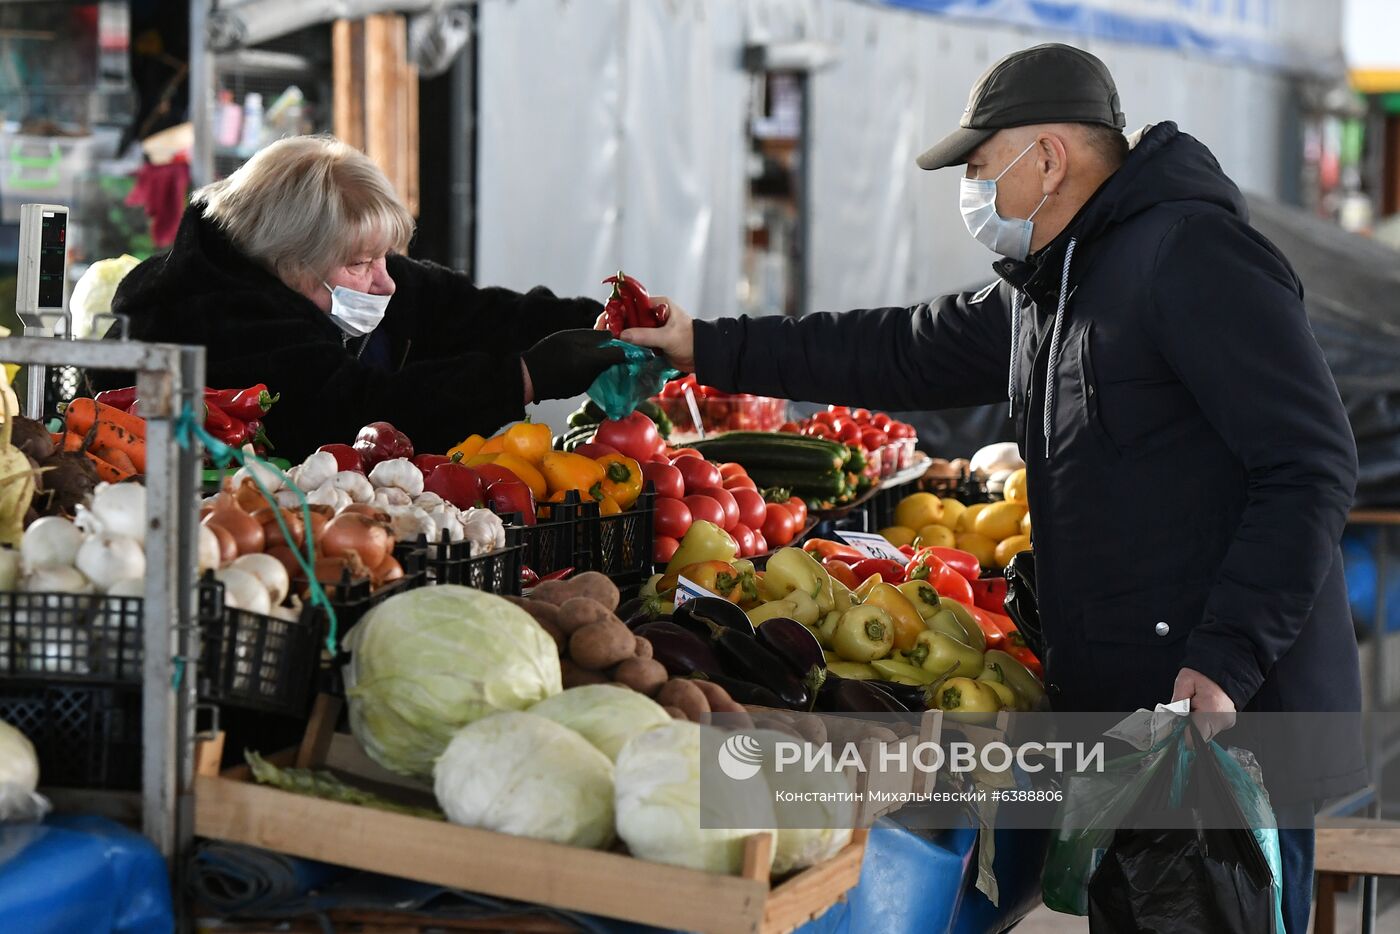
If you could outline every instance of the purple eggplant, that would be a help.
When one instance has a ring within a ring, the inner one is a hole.
[[[927,699],[927,687],[900,684],[893,682],[877,680],[872,680],[867,683],[877,690],[882,691],[910,712],[922,712],[928,706]]]
[[[661,601],[655,596],[649,597],[637,597],[624,603],[618,607],[615,615],[624,621],[628,627],[634,631],[642,625],[663,618],[661,610]]]
[[[724,670],[717,655],[706,640],[672,622],[656,621],[644,625],[635,630],[636,635],[647,639],[652,645],[654,658],[663,664],[671,676],[687,676],[696,672],[718,674]]]
[[[891,695],[886,693],[869,681],[842,678],[829,673],[817,696],[817,708],[823,712],[884,713],[908,713],[909,711]]]
[[[785,703],[771,690],[763,686],[737,678],[723,675],[707,675],[707,679],[724,688],[733,700],[743,705],[758,706],[776,709],[786,709],[790,706]]]
[[[717,597],[700,597],[685,603],[676,609],[673,618],[675,623],[703,638],[709,638],[711,625],[717,625],[753,638],[755,630],[746,613],[736,605]]]
[[[772,618],[761,623],[756,630],[756,637],[759,643],[767,648],[784,660],[792,671],[802,678],[806,678],[813,668],[825,669],[826,663],[821,646],[814,634],[799,622],[789,618]]]
[[[709,614],[701,612],[691,615],[692,624],[704,625],[709,644],[721,661],[724,673],[767,688],[782,701],[782,706],[797,710],[807,709],[812,694],[801,676],[795,674],[787,661],[761,644],[755,636],[746,634],[712,619]]]

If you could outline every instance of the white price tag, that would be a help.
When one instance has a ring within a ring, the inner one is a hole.
[[[675,604],[677,608],[699,597],[717,597],[717,595],[683,576],[679,576],[677,581],[675,599]]]
[[[857,550],[868,557],[889,559],[903,563],[908,563],[908,557],[881,535],[874,533],[867,533],[846,531],[836,533],[840,538]]]

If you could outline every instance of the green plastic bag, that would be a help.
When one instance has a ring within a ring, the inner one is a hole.
[[[652,350],[618,340],[614,340],[601,345],[605,347],[619,347],[623,349],[625,362],[614,366],[599,375],[588,389],[588,395],[604,412],[609,420],[625,418],[637,409],[640,404],[660,392],[665,383],[681,375],[680,371],[673,368],[659,355]]]

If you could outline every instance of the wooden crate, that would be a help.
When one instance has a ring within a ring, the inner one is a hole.
[[[879,742],[868,741],[861,743],[861,759],[868,765],[867,770],[856,774],[856,790],[859,796],[859,808],[856,826],[868,827],[881,817],[887,816],[903,806],[903,802],[896,800],[880,802],[872,800],[872,795],[878,793],[889,795],[927,795],[933,791],[936,775],[934,771],[923,772],[915,770],[904,772],[879,768],[882,753]],[[927,710],[920,716],[918,733],[899,739],[899,744],[907,748],[905,754],[912,762],[912,750],[917,744],[939,742],[942,731],[942,710]]]
[[[774,883],[768,871],[771,836],[758,833],[747,840],[743,873],[737,876],[708,873],[639,860],[623,854],[577,848],[297,795],[254,783],[244,766],[218,774],[222,739],[202,742],[194,788],[196,835],[248,845],[300,857],[492,895],[664,927],[717,934],[782,934],[822,914],[859,882],[868,830],[854,830],[851,842],[831,860]],[[331,735],[337,704],[321,699],[302,747],[270,758],[279,763],[328,768],[379,787],[406,783],[372,764],[350,737]]]

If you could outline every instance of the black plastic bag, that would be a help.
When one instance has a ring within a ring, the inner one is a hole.
[[[1014,622],[1030,650],[1040,659],[1045,659],[1043,634],[1039,615],[1036,588],[1035,563],[1033,552],[1025,551],[1014,556],[1004,571],[1009,589],[1003,603],[1006,613]]]
[[[1186,753],[1192,762],[1183,793],[1175,800],[1176,769],[1160,768],[1135,807],[1130,826],[1118,830],[1088,884],[1090,934],[1221,934],[1282,934],[1277,927],[1276,901],[1271,867],[1216,757],[1191,724],[1196,753]]]

